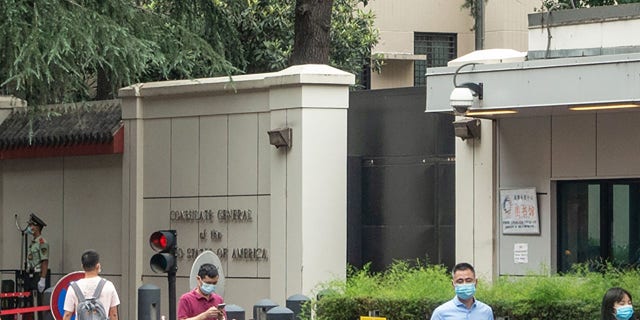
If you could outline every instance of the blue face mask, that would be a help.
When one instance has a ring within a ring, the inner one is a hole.
[[[621,320],[626,320],[630,319],[634,312],[632,306],[630,305],[624,305],[626,306],[621,306],[617,308],[616,309],[616,319]]]
[[[202,283],[200,290],[203,294],[208,295],[214,292],[215,292],[216,285],[212,284]]]
[[[31,226],[28,226],[26,230],[26,233],[29,234],[33,234],[33,231]]]
[[[474,296],[476,289],[475,285],[474,283],[471,283],[467,284],[456,284],[455,287],[455,292],[459,299],[466,300]]]

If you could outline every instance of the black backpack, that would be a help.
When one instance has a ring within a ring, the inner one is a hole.
[[[76,308],[76,320],[105,320],[109,318],[104,307],[99,300],[100,295],[106,281],[103,277],[99,282],[94,292],[93,296],[89,298],[85,298],[81,290],[75,281],[70,283],[70,285],[75,292],[78,299],[78,304]]]

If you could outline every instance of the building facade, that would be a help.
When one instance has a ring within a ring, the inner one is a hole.
[[[474,20],[468,9],[462,8],[464,0],[405,0],[401,1],[373,0],[365,8],[373,11],[376,17],[375,26],[380,30],[380,40],[377,46],[372,50],[374,54],[379,54],[385,62],[381,73],[371,73],[371,89],[417,86],[424,86],[426,68],[445,66],[447,62],[475,50],[475,41]],[[514,1],[510,0],[491,0],[485,2],[484,33],[481,35],[484,41],[484,49],[497,48],[508,48],[520,51],[527,51],[527,14],[532,12],[541,5],[539,0]]]
[[[429,69],[427,77],[427,112],[452,112],[454,82],[482,84],[482,100],[476,87],[468,105],[457,113],[461,139],[456,139],[456,258],[473,262],[488,279],[504,274],[513,275],[567,271],[574,263],[595,263],[606,260],[617,266],[636,266],[639,257],[638,222],[640,211],[638,192],[640,173],[640,136],[632,129],[640,118],[640,48],[634,39],[624,40],[627,30],[640,30],[638,4],[529,14],[530,38],[529,60],[494,64],[483,60],[467,61],[466,65]]]

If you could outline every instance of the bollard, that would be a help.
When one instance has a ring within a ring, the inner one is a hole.
[[[245,310],[241,307],[237,305],[233,304],[225,306],[226,315],[226,319],[231,320],[245,320]]]
[[[288,308],[284,307],[277,306],[270,309],[266,312],[266,320],[294,320],[294,312]]]
[[[160,301],[160,288],[154,285],[148,284],[144,284],[138,288],[138,315],[137,320],[160,320],[160,311],[161,306]]]
[[[300,294],[295,294],[286,299],[286,307],[293,311],[295,319],[299,319],[303,318],[306,319],[310,319],[310,307],[304,304],[311,300],[307,296]]]
[[[47,306],[50,305],[51,298],[52,294],[54,288],[51,288],[51,287],[44,290],[43,295],[43,305]],[[43,320],[54,320],[53,314],[53,310],[49,310],[42,313],[43,315]]]
[[[266,315],[267,311],[279,305],[268,299],[264,299],[259,301],[253,306],[253,320],[266,320]]]

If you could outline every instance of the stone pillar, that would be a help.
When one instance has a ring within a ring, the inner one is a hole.
[[[495,214],[496,172],[493,122],[489,120],[481,120],[480,139],[468,139],[463,141],[456,137],[456,179],[456,222],[455,226],[456,240],[456,263],[467,262],[473,264],[478,277],[490,282],[498,275],[495,234],[497,219]]]
[[[310,294],[317,284],[332,279],[344,279],[346,274],[346,201],[347,121],[349,90],[355,79],[353,75],[325,65],[302,65],[294,66],[265,78],[265,84],[269,87],[270,129],[292,127],[292,147],[271,148],[271,255],[270,260],[271,282],[270,298],[283,305],[287,297],[297,293]]]

